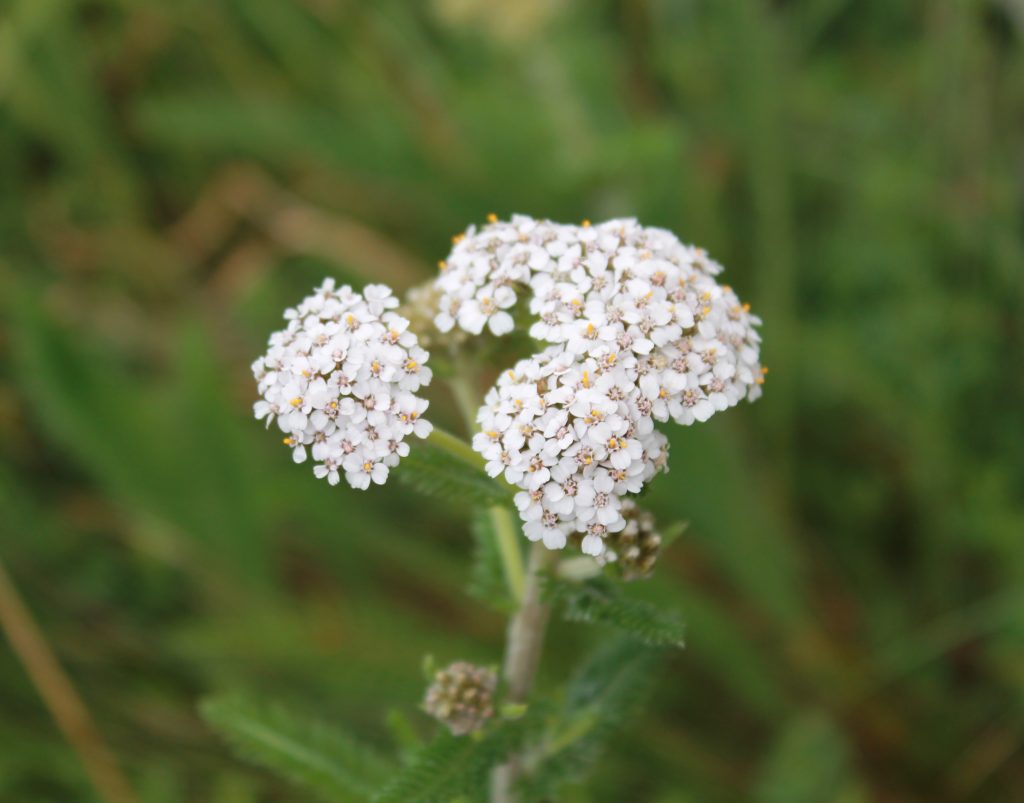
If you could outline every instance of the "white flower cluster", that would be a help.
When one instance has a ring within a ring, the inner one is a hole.
[[[254,406],[255,417],[269,424],[276,419],[296,462],[304,462],[310,446],[316,476],[336,485],[342,473],[353,488],[366,489],[370,483],[384,484],[389,472],[410,449],[403,439],[412,434],[424,439],[433,428],[422,416],[429,403],[414,393],[431,381],[431,371],[425,364],[429,354],[418,346],[416,335],[408,329],[408,321],[393,311],[398,302],[386,285],[368,285],[362,295],[346,285],[336,289],[334,281],[328,278],[313,294],[305,298],[297,308],[285,310],[286,328],[270,336],[268,352],[252,365],[261,398]]]
[[[564,225],[518,216],[461,234],[435,283],[442,293],[435,323],[443,332],[456,327],[477,335],[486,326],[498,336],[515,326],[510,310],[523,292],[536,319],[530,329],[531,338],[552,345],[501,376],[477,416],[483,431],[474,437],[474,446],[487,460],[488,471],[524,489],[516,498],[528,537],[561,549],[570,530],[584,533],[583,552],[598,556],[604,551],[604,537],[625,527],[620,498],[636,491],[666,464],[667,441],[654,427],[654,421],[690,424],[760,394],[764,371],[759,364],[759,321],[728,287],[715,282],[721,268],[701,250],[681,243],[670,231],[640,226],[635,220],[614,220],[598,225]]]
[[[623,494],[640,492],[642,485],[667,465],[667,440],[636,407],[641,397],[636,383],[636,358],[612,359],[611,351],[602,358],[578,358],[559,346],[553,346],[505,371],[488,393],[477,418],[483,430],[474,436],[473,447],[487,459],[486,471],[524,489],[514,498],[525,523],[524,532],[532,540],[542,540],[550,549],[564,548],[569,530],[586,533],[581,549],[588,554],[597,555],[603,551],[605,536],[626,526],[621,510]]]

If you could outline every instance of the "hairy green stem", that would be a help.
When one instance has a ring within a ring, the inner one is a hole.
[[[503,677],[506,687],[506,702],[516,704],[527,703],[539,663],[551,607],[543,600],[542,578],[554,564],[555,554],[539,542],[532,545],[521,602],[508,627],[503,669]],[[516,800],[514,786],[522,771],[522,756],[512,754],[506,763],[494,769],[491,780],[491,803],[512,803]]]
[[[443,450],[456,458],[477,468],[483,468],[484,462],[480,455],[472,449],[470,445],[461,439],[435,426],[429,436],[429,442],[436,447]]]
[[[507,507],[498,505],[489,508],[488,513],[496,539],[505,579],[513,602],[518,605],[523,597],[525,582],[525,575],[520,544],[520,529],[513,513]],[[475,427],[475,417],[479,406],[476,393],[470,380],[462,376],[449,378],[449,386],[466,422],[467,429],[472,433]],[[459,446],[472,452],[473,461],[477,465],[483,465],[482,458],[462,441],[458,441]],[[443,432],[443,442],[448,443],[445,439],[458,440]],[[447,448],[441,441],[437,445]]]
[[[455,376],[448,380],[449,387],[468,429],[472,433],[476,425],[476,416],[480,406],[478,394],[474,388],[472,382],[465,376]]]
[[[505,577],[513,603],[518,605],[522,603],[525,591],[526,580],[520,544],[520,529],[511,510],[502,506],[493,506],[488,511],[495,533]]]
[[[513,704],[524,704],[528,700],[539,663],[551,607],[543,601],[542,577],[554,566],[555,555],[540,543],[535,543],[531,549],[528,568],[524,571],[521,547],[521,529],[513,511],[504,506],[494,506],[489,511],[510,596],[518,608],[508,624],[503,665],[503,678],[506,689],[505,702]],[[491,803],[515,803],[514,787],[523,770],[523,756],[514,753],[506,762],[493,770],[491,780]],[[478,404],[472,383],[465,376],[450,379],[451,390],[471,432],[475,429]]]

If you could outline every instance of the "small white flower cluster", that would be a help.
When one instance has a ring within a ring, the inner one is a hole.
[[[510,332],[515,323],[509,311],[523,292],[536,319],[529,331],[533,339],[553,345],[502,375],[477,416],[483,431],[474,437],[474,447],[486,457],[491,475],[501,474],[524,490],[516,497],[528,537],[557,549],[565,545],[567,529],[585,533],[583,552],[599,556],[604,550],[604,536],[624,529],[620,497],[637,491],[666,464],[666,439],[654,429],[654,421],[690,424],[760,394],[764,371],[759,364],[759,321],[731,290],[714,279],[721,269],[704,251],[681,243],[670,231],[640,226],[635,220],[614,220],[598,225],[564,225],[517,216],[460,234],[435,283],[441,292],[435,324],[443,332],[456,327],[478,335],[486,325],[495,336]]]
[[[626,526],[621,510],[623,495],[640,491],[644,484],[667,465],[667,439],[654,428],[651,418],[640,413],[637,406],[642,397],[636,383],[636,359],[577,358],[560,346],[553,346],[505,371],[488,393],[477,418],[483,430],[474,436],[473,447],[486,458],[486,471],[524,489],[514,499],[525,523],[524,532],[532,540],[542,540],[549,549],[564,548],[569,530],[586,533],[581,547],[586,554],[597,555],[603,551],[605,536]]]
[[[268,351],[252,365],[261,398],[254,406],[255,417],[269,424],[276,419],[296,462],[302,463],[311,449],[315,475],[337,485],[342,472],[352,488],[366,489],[370,483],[384,484],[389,472],[410,449],[404,439],[411,434],[424,439],[431,431],[431,424],[421,417],[429,403],[414,393],[431,381],[431,371],[425,364],[429,354],[418,346],[416,335],[408,329],[409,322],[392,310],[399,304],[387,285],[368,285],[362,295],[346,285],[336,289],[333,279],[327,279],[314,293],[284,314],[288,326],[270,337]]]

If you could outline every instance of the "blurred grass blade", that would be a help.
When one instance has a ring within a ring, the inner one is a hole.
[[[254,703],[239,697],[222,697],[208,700],[202,704],[201,711],[206,721],[226,739],[241,756],[266,768],[317,795],[320,799],[334,803],[365,801],[370,791],[391,775],[392,767],[372,750],[339,731],[320,722],[304,719],[281,707]]]
[[[753,803],[866,803],[870,799],[852,774],[847,746],[841,732],[823,713],[807,712],[785,725],[781,731],[774,749],[770,752],[757,782]]]

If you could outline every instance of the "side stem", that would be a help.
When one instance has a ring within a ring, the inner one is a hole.
[[[521,532],[513,512],[501,505],[490,508],[488,512],[494,531],[507,585],[512,599],[517,605],[521,603],[524,593],[524,571],[520,543]],[[478,396],[471,381],[465,376],[457,376],[449,379],[449,386],[466,423],[467,430],[471,435],[475,428],[476,413],[479,408]],[[482,465],[483,461],[472,447],[459,441],[463,448],[469,450],[471,460]],[[458,440],[444,433],[442,447],[450,440]],[[430,437],[435,437],[438,432],[436,428]]]
[[[527,582],[524,570],[520,543],[521,531],[514,517],[514,513],[504,506],[490,507],[488,512],[493,526],[504,572],[512,601],[518,605],[523,604]]]
[[[539,542],[532,545],[521,604],[509,624],[506,640],[503,674],[507,689],[506,701],[515,704],[525,703],[528,699],[538,667],[551,607],[542,600],[542,576],[553,564],[555,555]],[[494,769],[491,780],[491,803],[513,803],[516,799],[512,788],[522,772],[522,760],[520,755],[512,755],[506,763]]]

